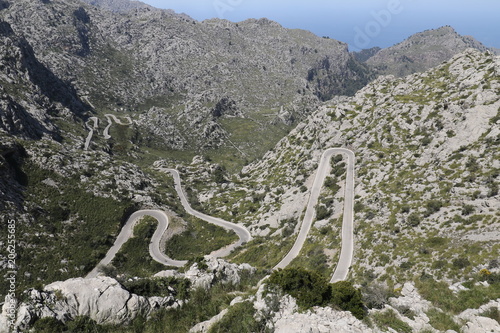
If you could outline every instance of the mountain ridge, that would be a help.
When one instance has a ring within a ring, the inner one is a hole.
[[[391,47],[379,50],[365,61],[368,65],[380,74],[392,74],[398,77],[402,77],[417,72],[421,72],[436,66],[443,62],[448,60],[454,55],[464,51],[468,48],[474,48],[483,52],[491,50],[472,37],[459,35],[451,26],[444,26],[436,29],[432,29],[417,33]]]

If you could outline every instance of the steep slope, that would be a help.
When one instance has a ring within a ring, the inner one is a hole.
[[[40,139],[44,135],[51,135],[55,138],[59,136],[56,129],[50,120],[51,117],[67,117],[75,122],[80,117],[90,108],[81,101],[72,87],[55,75],[37,59],[31,46],[25,39],[17,35],[8,23],[0,21],[0,66],[2,70],[0,74],[0,89],[1,93],[0,102],[0,128],[9,134],[24,138]]]
[[[235,255],[235,259],[271,268],[291,246],[290,235],[299,225],[318,158],[327,147],[348,147],[356,152],[356,199],[355,210],[356,246],[353,278],[360,283],[368,275],[390,283],[402,282],[425,271],[441,278],[460,279],[464,272],[451,262],[463,260],[468,264],[465,272],[477,271],[496,257],[498,246],[499,205],[498,194],[499,159],[500,59],[474,51],[468,50],[433,70],[401,79],[381,77],[350,98],[326,105],[293,131],[259,162],[249,166],[242,171],[242,179],[229,191],[216,191],[200,198],[208,208],[228,219],[235,219],[250,225],[256,238],[247,250]],[[332,181],[325,187],[322,202],[317,208],[318,221],[303,253],[304,260],[299,263],[329,274],[338,253],[344,167],[340,158],[332,163]]]
[[[470,36],[460,36],[451,26],[446,26],[437,29],[425,31],[414,35],[402,42],[391,47],[381,50],[366,61],[367,64],[375,69],[381,74],[391,74],[400,77],[417,72],[421,72],[436,66],[468,48],[474,48],[483,52],[487,50],[485,46]]]
[[[205,209],[228,219],[247,224],[255,238],[246,248],[233,254],[232,260],[267,268],[273,267],[291,248],[303,215],[316,167],[324,150],[331,147],[347,147],[356,153],[354,259],[348,279],[362,286],[368,306],[382,308],[390,302],[390,310],[372,310],[370,317],[381,330],[386,325],[398,330],[419,332],[423,329],[453,330],[467,332],[484,331],[498,328],[498,323],[484,316],[491,305],[495,311],[496,298],[500,297],[498,254],[500,247],[500,212],[499,187],[500,163],[500,57],[470,49],[432,70],[398,79],[391,76],[381,77],[351,97],[327,103],[294,130],[260,161],[245,168],[238,179],[223,190],[212,189],[198,196]],[[330,277],[339,255],[345,173],[344,157],[332,159],[330,180],[325,183],[316,212],[316,219],[300,255],[291,265],[311,269]],[[388,298],[399,294],[402,287],[404,298]],[[384,316],[395,318],[388,324]],[[205,181],[198,178],[194,184]]]
[[[153,8],[145,3],[139,1],[119,0],[81,0],[84,2],[94,6],[103,8],[111,11],[118,12],[126,12],[131,10],[149,8]]]
[[[142,8],[122,14],[109,12],[72,0],[56,0],[48,2],[22,0],[13,2],[1,14],[17,34],[25,37],[32,46],[38,58],[57,75],[70,82],[81,96],[87,97],[98,112],[109,109],[132,114],[138,122],[142,132],[155,132],[154,142],[157,148],[166,149],[196,150],[226,146],[236,151],[249,151],[252,158],[274,143],[299,119],[310,112],[320,101],[329,99],[335,95],[352,94],[367,83],[371,76],[369,71],[349,54],[346,44],[318,37],[306,31],[285,29],[278,24],[265,19],[234,23],[217,19],[199,22],[173,12],[151,8]],[[251,133],[257,131],[265,138],[267,132],[276,133],[271,142],[255,145],[246,144]]]

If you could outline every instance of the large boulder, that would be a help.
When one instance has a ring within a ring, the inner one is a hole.
[[[244,271],[254,272],[255,268],[247,264],[240,264],[240,265],[228,263],[222,259],[218,259],[210,256],[204,256],[204,264],[195,263],[190,268],[183,276],[191,281],[193,288],[203,287],[204,289],[208,289],[213,285],[218,282],[226,284],[232,284],[234,285],[239,283],[241,279],[241,273]]]
[[[91,318],[99,324],[109,324],[122,325],[127,324],[139,316],[147,316],[156,309],[163,308],[176,307],[181,304],[173,296],[163,297],[145,297],[132,294],[114,279],[102,276],[90,279],[76,278],[49,284],[41,291],[31,289],[26,292],[27,300],[19,304],[17,308],[17,317],[16,326],[20,329],[26,329],[38,319],[48,317],[52,317],[65,322],[79,316],[86,316]],[[6,311],[2,311],[0,318],[0,323],[7,323]],[[0,325],[0,333],[7,332],[6,325]]]

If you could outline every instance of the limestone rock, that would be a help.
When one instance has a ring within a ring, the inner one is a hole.
[[[242,264],[238,265],[229,263],[221,259],[209,256],[204,256],[207,268],[201,268],[197,263],[193,264],[190,268],[184,275],[184,277],[190,280],[194,288],[201,287],[208,289],[215,283],[220,282],[227,284],[238,284],[240,281],[240,272],[245,270],[253,273],[256,269],[247,264]]]
[[[64,322],[79,316],[88,316],[100,324],[108,324],[121,325],[129,323],[138,316],[147,316],[157,309],[178,306],[178,302],[172,296],[166,297],[145,297],[132,294],[126,290],[114,279],[107,277],[99,277],[90,279],[77,278],[50,284],[45,287],[43,291],[32,289],[27,292],[27,300],[19,304],[17,310],[17,324],[20,329],[26,329],[39,318],[52,317]],[[5,322],[5,312],[1,313],[0,322]]]

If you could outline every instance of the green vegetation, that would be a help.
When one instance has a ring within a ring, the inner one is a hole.
[[[238,240],[238,238],[234,231],[229,231],[215,225],[206,222],[200,219],[190,216],[186,218],[188,222],[187,230],[180,234],[174,236],[166,242],[165,253],[170,257],[179,260],[188,260],[205,255],[231,244]]]
[[[228,257],[232,262],[241,263],[248,263],[255,267],[258,267],[266,269],[271,269],[282,260],[285,255],[286,255],[293,245],[294,240],[290,237],[283,241],[281,237],[275,237],[275,239],[268,239],[267,241],[261,237],[255,237],[253,240],[246,244],[244,249],[237,249]]]
[[[259,321],[254,318],[256,311],[253,306],[253,302],[241,302],[230,307],[228,312],[220,321],[210,328],[209,333],[230,333],[253,332],[260,332],[264,333],[271,331],[265,327],[265,321]]]
[[[446,313],[433,308],[426,313],[429,318],[429,324],[436,329],[440,331],[454,330],[459,333],[461,326],[456,323],[450,315]]]
[[[17,286],[19,291],[32,287],[40,287],[45,283],[82,276],[95,267],[101,258],[106,254],[113,242],[113,235],[117,234],[120,228],[120,223],[124,222],[134,207],[127,198],[120,201],[109,198],[98,197],[88,192],[80,182],[79,174],[72,177],[63,177],[55,172],[46,170],[27,160],[22,167],[28,186],[24,194],[25,200],[31,202],[27,206],[28,213],[37,222],[29,225],[22,223],[17,224],[17,234],[22,235],[22,241],[24,245],[17,248],[18,254],[17,262],[18,268],[18,274],[24,278],[19,280]],[[1,285],[3,293],[4,286],[2,281]]]
[[[452,314],[457,314],[467,309],[475,309],[486,303],[492,299],[496,299],[500,297],[500,281],[493,283],[487,287],[480,285],[475,285],[474,281],[467,287],[471,287],[467,290],[463,290],[455,294],[448,288],[448,284],[445,282],[439,282],[431,278],[424,280],[416,280],[415,282],[420,294],[426,299],[433,303],[434,306]],[[492,279],[489,277],[483,277],[483,279]],[[476,277],[476,281],[478,281],[480,277]]]
[[[172,295],[177,298],[175,299],[184,300],[189,298],[189,292],[191,285],[190,281],[186,279],[181,279],[170,277],[166,278],[153,278],[134,280],[127,280],[122,283],[125,288],[136,295],[148,297],[157,296],[164,297]],[[174,292],[170,289],[173,288]]]
[[[391,328],[399,333],[412,333],[411,327],[406,323],[400,319],[395,311],[393,309],[373,314],[371,317],[376,325],[383,330],[388,330],[386,329]]]
[[[165,269],[165,266],[153,260],[149,252],[149,244],[157,226],[157,220],[146,215],[134,228],[133,235],[122,247],[113,260],[112,264],[116,269],[118,273],[133,277],[147,277]]]
[[[324,277],[313,271],[309,271],[301,268],[286,268],[282,270],[274,271],[269,278],[268,283],[280,287],[283,292],[290,295],[296,299],[299,306],[303,309],[307,309],[316,306],[324,306],[329,305],[337,307],[342,310],[349,311],[359,319],[363,318],[365,314],[364,306],[362,301],[361,292],[353,286],[350,282],[342,281],[331,284]]]

